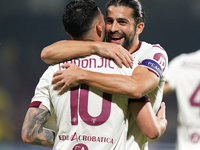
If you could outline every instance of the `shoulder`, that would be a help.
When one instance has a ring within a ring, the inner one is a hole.
[[[48,66],[48,67],[41,77],[42,78],[52,78],[52,76],[55,72],[59,70],[60,66],[59,64],[55,64],[57,65],[52,65]]]
[[[151,44],[144,42],[143,41],[140,49],[143,56],[144,55],[152,56],[152,58],[157,59],[161,57],[167,61],[168,61],[168,56],[164,48],[158,44]]]
[[[165,51],[165,49],[159,44],[152,44],[142,41],[144,42],[140,42],[143,43],[141,45],[141,49],[147,49],[145,50],[150,49],[155,49]]]
[[[157,65],[158,63],[164,72],[165,69],[168,65],[168,56],[165,50],[158,44],[151,44],[144,42],[142,42],[141,48],[140,51],[139,49],[140,53],[138,58],[140,62],[141,63],[145,61],[150,60],[157,63]]]

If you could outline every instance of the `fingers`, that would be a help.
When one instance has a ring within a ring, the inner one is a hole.
[[[63,71],[56,71],[58,72],[54,73],[52,81],[52,84],[54,84],[53,89],[56,90],[60,88],[61,88],[61,92],[64,90],[60,87],[62,87],[66,84],[65,83],[62,76]]]
[[[166,107],[165,102],[162,102],[161,105],[161,107]]]
[[[68,88],[67,84],[64,83],[66,82],[61,81],[59,82],[58,82],[54,85],[53,89],[56,90],[58,90],[60,87],[60,90],[58,91],[58,95],[62,95]]]
[[[132,61],[129,56],[131,54],[125,54],[118,56],[119,57],[121,62],[124,66],[128,68],[132,68],[133,63],[132,62]],[[131,57],[132,57],[132,56],[131,55]]]
[[[129,52],[130,51],[125,50],[122,46],[121,49],[120,53],[117,53],[117,58],[118,56],[122,64],[128,68],[132,68],[133,65],[132,60],[133,62],[133,58]]]
[[[63,80],[59,77],[54,77],[52,81],[52,83],[54,83],[53,89],[56,90],[61,89],[58,91],[58,95],[60,95],[64,93],[68,88],[69,86],[66,85],[68,84],[63,81],[65,80]]]
[[[56,71],[58,72],[54,73],[52,81],[52,84],[58,83],[57,82],[62,80],[62,76],[61,76],[63,71]]]
[[[129,68],[130,66],[132,69],[133,62],[132,64],[133,58],[129,51],[125,49],[121,46],[120,45],[121,53],[122,58],[121,59],[124,65]]]
[[[59,89],[58,95],[61,95],[69,88],[65,85],[64,84],[60,90]]]
[[[162,122],[163,124],[164,122],[165,128],[167,126],[168,122],[166,118],[166,106],[164,102],[162,102],[161,105],[161,109],[160,110],[161,112],[160,116],[158,116]]]
[[[132,68],[133,65],[132,60],[133,59],[131,55],[131,59],[132,58],[131,60],[129,56],[130,54],[127,55],[126,53],[121,54],[123,53],[115,53],[115,55],[111,57],[113,58],[115,63],[118,67],[122,68],[122,64],[123,65],[128,68]]]
[[[71,66],[73,64],[69,63],[65,63],[61,66],[64,68],[67,68]]]
[[[53,76],[53,77],[58,76],[62,74],[62,71],[58,71],[54,73]]]
[[[133,58],[129,52],[129,51],[124,48],[120,45],[105,42],[104,44],[107,44],[103,46],[104,47],[100,49],[97,53],[101,56],[106,58],[110,58],[114,60],[115,64],[121,68],[123,65],[128,68],[132,68],[133,64],[132,65]],[[102,43],[101,47],[103,45]]]
[[[65,85],[65,81],[64,83],[61,79],[61,82],[59,79],[58,81],[54,83],[53,89],[56,90],[57,90]],[[53,82],[53,81],[52,80],[52,82]]]
[[[128,61],[129,59],[128,63],[131,68],[132,68],[134,59],[133,60],[133,55],[132,57],[130,53],[128,53],[129,55],[128,56],[129,58]]]
[[[158,113],[158,116],[161,120],[166,118],[166,107],[164,102],[162,102],[161,105],[161,107]]]
[[[64,70],[60,70],[58,71],[53,74],[53,77],[63,74]],[[74,65],[69,63],[65,63],[61,66],[64,68],[68,68],[72,65]]]
[[[67,68],[68,69],[61,70],[54,73],[52,81],[54,91],[55,90],[59,90],[58,93],[60,95],[64,93],[68,88],[75,86],[79,85],[78,84],[76,76],[78,75],[77,72],[79,72],[79,66],[78,68],[75,64],[65,63],[67,64],[63,64],[64,69],[66,66]]]
[[[120,68],[122,68],[122,63],[121,59],[118,59],[120,58],[116,56],[112,59],[114,59],[114,63]]]
[[[161,106],[163,109],[163,118],[166,118],[166,106],[164,102],[163,103],[162,101]]]
[[[161,108],[163,111],[163,113],[165,113],[166,107],[165,102],[162,102],[161,104]]]

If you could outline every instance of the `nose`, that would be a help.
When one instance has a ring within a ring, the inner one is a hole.
[[[119,31],[119,26],[117,22],[115,21],[114,21],[111,26],[111,32],[114,32]]]

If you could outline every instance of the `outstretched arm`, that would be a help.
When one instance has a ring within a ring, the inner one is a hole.
[[[45,123],[46,123],[50,116],[50,112],[49,111],[46,107],[41,104],[39,108],[32,108],[34,107],[29,108],[25,117],[24,122],[22,128],[22,140],[26,143],[31,144],[44,146],[53,147],[55,136],[55,131],[50,130],[43,127]]]
[[[109,58],[113,59],[116,64],[120,67],[122,67],[122,64],[126,66],[127,67],[131,67],[133,59],[129,52],[120,45],[119,45],[112,43],[102,42],[84,41],[64,40],[52,44],[44,48],[41,53],[41,57],[44,62],[47,63],[51,64],[52,63],[56,63],[60,62],[64,60],[68,60],[74,58],[86,56],[93,54],[96,54],[102,57]]]
[[[167,123],[165,111],[165,104],[166,103],[162,102],[161,107],[157,115],[157,117],[153,111],[152,107],[150,102],[144,103],[138,102],[140,103],[131,103],[129,104],[129,108],[136,121],[142,132],[142,133],[150,139],[153,140],[158,138],[165,132],[167,125]]]

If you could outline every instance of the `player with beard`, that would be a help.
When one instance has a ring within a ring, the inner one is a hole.
[[[68,69],[65,71],[59,71],[54,74],[54,78],[52,82],[55,84],[54,89],[61,87],[59,94],[62,94],[65,90],[78,84],[86,84],[111,94],[113,94],[130,98],[128,102],[135,102],[128,105],[133,107],[135,111],[139,108],[133,106],[144,105],[144,102],[136,101],[147,93],[151,101],[150,105],[152,105],[155,113],[157,112],[162,100],[162,93],[167,73],[168,59],[167,53],[165,51],[159,44],[150,44],[145,42],[139,41],[139,36],[142,32],[144,28],[145,16],[142,6],[138,0],[112,0],[107,3],[106,20],[106,38],[108,42],[115,43],[115,47],[111,44],[104,42],[91,42],[63,41],[55,43],[43,49],[41,56],[43,60],[49,63],[61,61],[64,59],[69,59],[76,57],[97,53],[97,52],[102,54],[102,56],[114,58],[120,55],[118,49],[122,49],[119,45],[124,46],[138,63],[139,64],[133,71],[131,75],[103,74],[81,69],[79,67],[69,64],[63,65]],[[146,122],[147,118],[135,121],[141,115],[138,112],[138,116],[134,119],[130,114],[128,118],[129,122],[129,127],[127,139],[127,149],[145,150],[148,149],[148,138],[144,136],[141,130],[140,121]],[[128,65],[131,67],[130,60],[127,59]],[[119,60],[119,65],[122,65]]]

